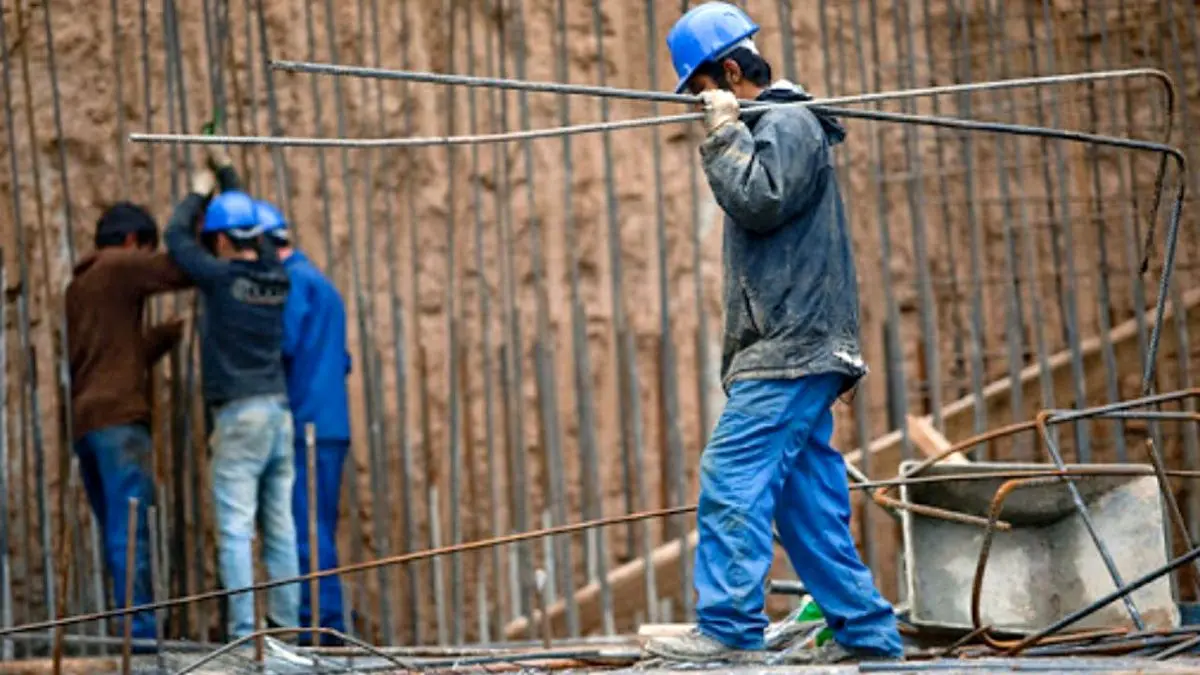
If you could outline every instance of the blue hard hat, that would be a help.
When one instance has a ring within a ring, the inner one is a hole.
[[[262,228],[264,232],[272,232],[287,228],[287,222],[282,212],[271,203],[261,200],[256,200],[255,203],[257,224]]]
[[[698,67],[718,57],[738,43],[758,32],[759,28],[742,9],[726,2],[707,2],[688,11],[677,21],[668,34],[666,40],[675,70],[680,79],[675,89],[675,93],[681,93]]]
[[[206,233],[221,232],[228,232],[232,230],[243,230],[256,227],[258,220],[254,200],[244,192],[236,191],[227,191],[215,196],[210,202],[205,212],[202,232]]]

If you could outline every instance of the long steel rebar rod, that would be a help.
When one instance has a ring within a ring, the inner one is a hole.
[[[219,599],[233,594],[251,592],[257,593],[287,584],[300,583],[331,576],[369,571],[380,567],[404,564],[427,559],[593,529],[619,525],[639,520],[670,517],[695,512],[695,504],[611,517],[481,540],[394,556],[378,560],[356,563],[290,578],[260,582],[243,588],[212,590],[190,596],[165,600],[158,602],[0,629],[0,637],[114,618],[132,614],[171,608],[193,603]],[[1076,476],[1134,476],[1153,475],[1152,468],[1132,465],[1122,467],[1100,466],[1071,466],[1065,471],[1057,469],[1035,469],[977,473],[943,476],[913,476],[851,485],[851,489],[874,490],[906,484],[912,484]],[[1200,471],[1168,471],[1169,476],[1200,480]],[[964,442],[977,444],[984,441],[978,436]],[[1178,397],[1184,394],[1177,392],[1171,395]],[[1198,392],[1186,392],[1194,396]]]
[[[386,79],[433,84],[496,88],[529,92],[582,95],[610,98],[690,104],[700,104],[699,96],[603,86],[561,83],[377,68],[324,63],[275,60],[270,63],[271,68],[288,72]],[[1002,88],[1018,88],[1145,76],[1163,80],[1173,93],[1166,108],[1173,111],[1175,88],[1169,75],[1163,70],[1151,68],[1138,68],[1094,72],[1020,78],[998,81],[964,83],[945,86],[925,87],[827,98],[820,101],[820,105],[834,105],[877,102],[935,95],[980,91]],[[753,108],[765,108],[761,105],[743,100],[743,105]]]

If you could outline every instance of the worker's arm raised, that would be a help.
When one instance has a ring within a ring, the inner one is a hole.
[[[716,201],[738,226],[762,234],[766,234],[787,223],[791,215],[789,205],[803,203],[820,172],[827,149],[819,128],[814,130],[804,120],[805,111],[781,111],[764,113],[752,133],[745,124],[735,119],[712,129],[700,149],[705,172]]]
[[[205,286],[223,279],[227,273],[228,264],[215,256],[197,241],[195,224],[202,215],[208,198],[215,186],[215,178],[210,171],[204,171],[193,179],[192,191],[176,207],[168,223],[165,234],[167,249],[172,259],[197,286]]]
[[[243,191],[244,187],[234,167],[232,158],[224,146],[216,145],[208,145],[207,165],[215,174],[218,188],[221,192],[238,191]]]
[[[143,297],[159,293],[184,289],[192,286],[191,280],[171,259],[167,253],[159,252],[149,252],[139,249],[121,249],[109,254],[110,264],[123,285],[134,293]]]

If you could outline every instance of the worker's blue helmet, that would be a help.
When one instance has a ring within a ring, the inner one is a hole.
[[[237,236],[255,234],[258,219],[254,200],[243,191],[227,191],[215,196],[210,202],[205,212],[202,233],[224,232]]]
[[[256,200],[255,205],[258,225],[262,232],[274,240],[277,245],[284,246],[290,243],[290,238],[286,219],[281,211],[271,203],[261,200]]]
[[[719,57],[743,40],[758,32],[759,28],[742,9],[732,4],[724,2],[707,2],[688,11],[677,21],[668,34],[666,40],[675,70],[680,79],[675,89],[676,93],[683,92],[698,67]]]
[[[261,200],[256,200],[255,204],[257,224],[262,228],[264,232],[272,232],[287,228],[287,222],[282,212],[271,203]]]

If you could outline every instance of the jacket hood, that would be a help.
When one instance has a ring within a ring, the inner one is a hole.
[[[758,96],[757,100],[769,102],[788,102],[809,101],[815,98],[800,86],[785,79],[781,79],[775,82]],[[831,145],[836,145],[844,141],[847,134],[847,130],[836,117],[813,109],[814,114],[819,121]]]

